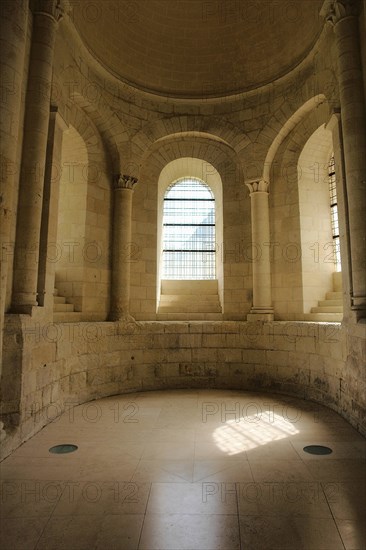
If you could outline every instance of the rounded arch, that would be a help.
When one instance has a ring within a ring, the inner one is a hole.
[[[268,127],[263,131],[268,134],[268,128],[271,129],[270,134],[273,138],[269,147],[264,161],[263,172],[263,179],[269,182],[271,181],[271,172],[274,159],[281,145],[284,141],[300,122],[306,118],[309,114],[326,100],[325,94],[319,94],[305,101],[289,118],[284,119],[284,113],[281,111],[269,121]],[[282,126],[278,129],[278,125]]]
[[[162,238],[163,210],[164,197],[168,188],[172,183],[188,177],[195,178],[205,183],[212,190],[215,200],[215,243],[223,242],[223,197],[222,180],[220,175],[216,168],[209,162],[201,158],[191,157],[181,157],[170,161],[160,172],[158,183],[158,193],[157,200],[158,204],[157,245],[157,267],[158,273],[157,277],[158,285],[157,293],[159,298],[160,288],[159,282],[161,279],[161,260]],[[223,299],[223,274],[222,263],[216,261],[216,275],[219,285],[218,284],[220,298]]]
[[[272,161],[271,176],[270,208],[271,242],[281,244],[274,252],[274,260],[272,264],[273,298],[276,314],[279,320],[305,319],[311,308],[317,306],[319,300],[324,300],[326,292],[332,290],[332,264],[325,260],[331,256],[330,251],[322,248],[332,241],[330,218],[329,195],[327,176],[327,167],[332,148],[332,134],[325,127],[330,118],[328,104],[324,102],[301,119],[279,146]]]
[[[220,291],[224,308],[224,318],[233,319],[245,319],[250,307],[251,280],[249,276],[251,268],[250,261],[240,254],[239,246],[242,241],[251,243],[250,216],[250,203],[247,199],[246,189],[243,183],[243,173],[240,161],[234,150],[222,142],[196,136],[176,137],[155,143],[147,153],[140,171],[140,182],[134,192],[132,221],[133,225],[133,241],[139,253],[137,260],[131,264],[131,313],[140,320],[156,319],[156,300],[158,281],[158,241],[156,237],[159,229],[158,216],[159,192],[159,180],[161,176],[166,185],[180,176],[187,174],[187,161],[179,159],[197,159],[197,161],[189,160],[191,173],[207,182],[216,193],[215,185],[216,171],[222,182],[222,237],[217,244],[217,266],[225,275]],[[150,297],[144,300],[141,295]],[[143,290],[139,281],[143,281]],[[148,275],[141,275],[142,271]],[[163,195],[161,190],[160,201]]]
[[[142,166],[153,149],[160,146],[160,141],[169,141],[177,139],[191,139],[198,138],[220,142],[237,154],[250,144],[249,138],[243,133],[242,129],[238,127],[226,120],[216,117],[204,117],[200,115],[194,116],[186,116],[166,117],[145,125],[139,132],[132,137],[132,143],[136,150],[135,161],[138,166]]]
[[[56,286],[61,296],[65,297],[74,307],[74,311],[80,312],[82,320],[101,320],[106,318],[108,312],[110,247],[111,187],[110,159],[105,149],[102,138],[93,122],[83,110],[74,103],[68,102],[67,119],[70,129],[65,132],[61,153],[61,166],[60,199],[58,213],[62,228],[56,240],[61,247],[63,261],[56,264]]]
[[[90,68],[87,75],[83,74],[83,63],[80,59],[81,67],[73,66],[71,57],[68,65],[64,58],[65,53],[61,56],[56,50],[53,78],[51,103],[58,106],[65,111],[66,122],[71,117],[69,122],[73,124],[72,120],[73,116],[72,110],[76,108],[83,111],[85,115],[94,126],[95,130],[99,135],[105,151],[111,162],[113,174],[120,172],[121,160],[120,151],[124,143],[129,141],[129,135],[118,116],[111,108],[105,98],[105,91],[99,78],[91,79]]]

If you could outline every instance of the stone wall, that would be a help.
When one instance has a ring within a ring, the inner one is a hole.
[[[361,433],[366,434],[366,358],[365,333],[362,324],[352,330],[339,324],[288,322],[258,323],[234,322],[146,322],[123,325],[116,323],[84,323],[56,324],[33,320],[26,316],[9,315],[7,319],[7,330],[5,336],[5,359],[8,365],[7,380],[11,382],[13,398],[10,404],[8,394],[3,395],[7,437],[3,443],[4,456],[66,410],[76,405],[106,396],[128,392],[177,388],[223,388],[240,390],[265,391],[295,396],[324,404],[341,414]],[[91,422],[96,409],[90,406]],[[22,363],[23,369],[21,376],[16,376]],[[4,391],[8,387],[5,380],[3,385]]]

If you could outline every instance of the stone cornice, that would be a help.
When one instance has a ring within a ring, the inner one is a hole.
[[[251,195],[258,192],[264,193],[268,193],[269,191],[269,182],[263,179],[255,179],[257,180],[252,180],[248,181],[245,183],[249,190]]]
[[[360,9],[360,4],[359,0],[325,0],[320,13],[325,19],[325,20],[333,25],[335,25],[340,21],[346,18],[351,17],[358,17]]]
[[[30,0],[30,8],[34,15],[41,14],[49,16],[57,22],[68,12],[69,8],[69,4],[68,0]]]
[[[128,189],[133,190],[136,185],[138,181],[135,177],[127,175],[118,174],[115,178],[114,181],[114,188],[115,190],[122,189]]]

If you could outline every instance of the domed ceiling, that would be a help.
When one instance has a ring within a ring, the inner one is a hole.
[[[102,64],[123,81],[141,89],[159,94],[185,98],[221,96],[252,89],[274,80],[289,71],[304,58],[320,34],[322,23],[319,12],[324,0],[109,0],[98,2],[75,2],[73,12],[73,20],[85,44]]]

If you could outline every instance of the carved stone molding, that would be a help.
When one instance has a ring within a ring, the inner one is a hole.
[[[49,16],[53,18],[57,23],[69,10],[69,4],[68,0],[30,0],[30,8],[33,14],[44,14]]]
[[[269,191],[269,182],[263,179],[259,179],[261,180],[254,180],[246,182],[246,184],[250,192],[250,195],[257,192],[264,192],[268,193]]]
[[[115,178],[114,183],[114,188],[115,190],[122,189],[128,189],[133,190],[136,185],[138,181],[135,177],[127,175],[118,174]]]
[[[334,25],[343,19],[350,17],[358,17],[360,9],[360,4],[359,0],[325,0],[322,8],[320,13],[326,20],[328,22]]]

